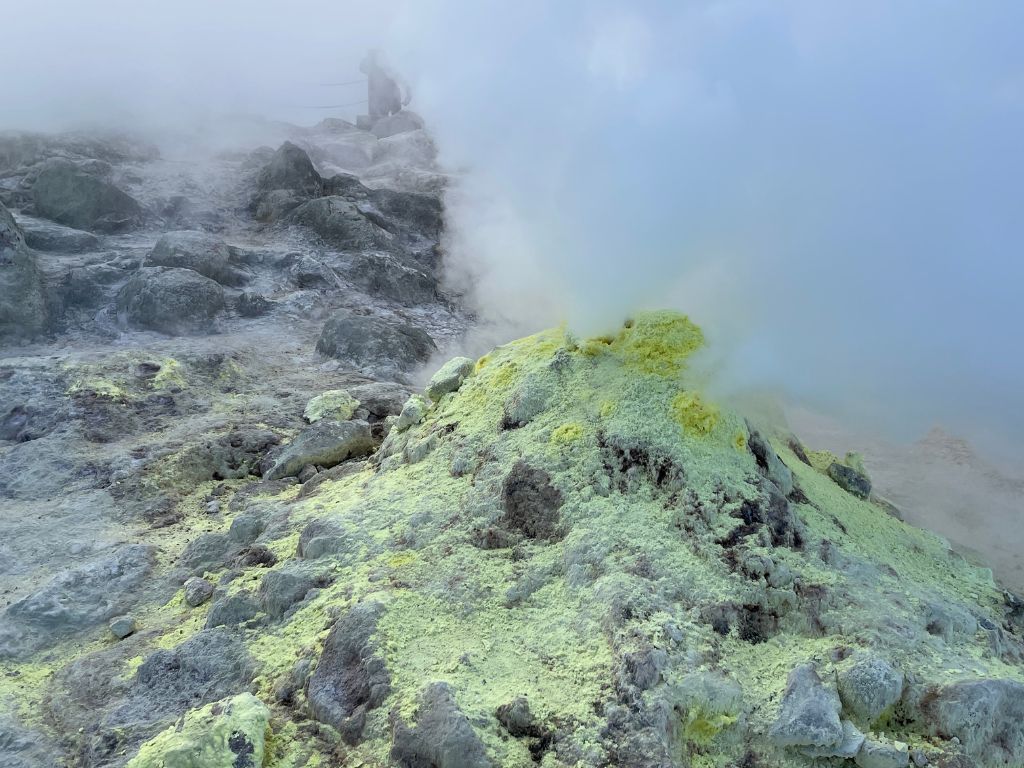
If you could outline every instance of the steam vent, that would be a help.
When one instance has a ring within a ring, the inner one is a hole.
[[[1024,605],[995,586],[990,572],[967,563],[941,538],[905,524],[870,493],[870,482],[858,462],[804,449],[794,437],[769,434],[703,396],[688,378],[687,359],[704,344],[701,331],[682,314],[655,312],[636,316],[612,336],[579,341],[560,328],[501,346],[477,360],[452,359],[383,426],[386,438],[360,426],[357,395],[334,392],[312,403],[306,414],[349,446],[334,467],[301,484],[288,479],[290,455],[318,447],[297,438],[270,451],[262,482],[228,481],[224,519],[193,513],[159,547],[127,546],[99,577],[75,572],[6,608],[0,694],[13,704],[6,739],[52,734],[81,763],[149,768],[188,766],[389,766],[448,768],[591,766],[766,768],[777,766],[1019,766],[1024,764]],[[175,573],[174,588],[142,599],[125,641],[64,639],[37,617],[70,610],[83,581],[99,578],[112,602],[141,564]]]

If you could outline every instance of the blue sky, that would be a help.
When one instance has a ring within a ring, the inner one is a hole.
[[[583,330],[613,325],[637,307],[668,304],[689,312],[704,324],[713,343],[721,391],[771,388],[877,425],[895,436],[911,437],[938,421],[1024,458],[1024,361],[1019,297],[1024,278],[1024,56],[1019,40],[1024,8],[1019,2],[724,0],[716,2],[463,2],[428,0],[375,4],[318,1],[281,4],[183,0],[171,6],[109,0],[89,4],[44,0],[9,18],[0,64],[11,80],[0,121],[7,127],[131,119],[150,124],[227,111],[245,111],[308,123],[322,116],[299,107],[328,100],[316,84],[352,73],[364,48],[380,44],[415,85],[415,106],[429,119],[447,162],[469,171],[470,200],[453,207],[462,252],[453,259],[482,273],[485,309],[526,328],[567,318]]]

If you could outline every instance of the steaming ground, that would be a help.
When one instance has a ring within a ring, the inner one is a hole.
[[[30,245],[48,297],[42,332],[29,339],[30,309],[18,305],[0,360],[0,401],[4,415],[0,491],[3,497],[0,585],[7,606],[56,573],[92,559],[174,516],[177,490],[136,487],[136,477],[170,456],[256,423],[280,436],[296,429],[306,400],[323,391],[373,380],[351,367],[358,362],[333,360],[314,351],[327,318],[340,312],[414,324],[432,339],[431,347],[387,377],[409,382],[438,348],[454,347],[467,329],[467,315],[439,285],[437,233],[428,234],[416,256],[383,247],[370,248],[355,286],[348,280],[353,251],[307,229],[254,218],[249,209],[259,191],[257,175],[287,138],[308,148],[323,175],[358,172],[367,183],[396,192],[395,200],[434,200],[440,225],[438,194],[446,179],[434,165],[432,143],[418,130],[387,141],[337,120],[312,128],[239,120],[196,134],[158,135],[162,150],[142,139],[103,132],[57,135],[9,133],[0,135],[1,199],[9,204]],[[227,290],[227,302],[200,335],[148,331],[117,309],[118,293],[167,231],[203,231],[229,246],[242,282]],[[124,233],[87,233],[40,217],[31,192],[34,179],[46,165],[72,163],[126,191],[143,207],[145,218]],[[403,258],[420,268],[421,293],[411,299],[389,271],[409,280]],[[237,308],[243,294],[264,303],[257,312]],[[404,401],[405,386],[396,384],[383,397]]]
[[[0,762],[26,768],[397,766],[404,768],[611,768],[777,768],[832,763],[875,767],[1005,765],[1024,760],[1024,602],[938,537],[900,521],[856,457],[838,458],[783,433],[768,433],[713,398],[698,360],[704,333],[676,311],[641,312],[613,332],[590,338],[561,326],[511,343],[507,337],[556,307],[509,313],[499,291],[544,270],[508,216],[438,166],[433,139],[417,115],[403,112],[363,130],[337,119],[309,128],[251,121],[194,138],[160,136],[161,150],[129,135],[0,135],[0,586],[4,601],[0,638]],[[924,475],[887,448],[868,446],[869,466],[909,518],[949,485],[949,460],[992,485],[999,478],[943,436]],[[978,538],[1010,587],[1016,575],[993,536]],[[509,248],[509,264],[472,261],[487,239]],[[450,355],[507,341],[475,360]],[[805,420],[808,433],[835,440]]]
[[[795,405],[786,411],[787,420],[792,429],[810,444],[842,453],[853,450],[861,453],[879,492],[898,506],[908,522],[937,532],[949,539],[974,561],[993,568],[998,580],[1014,591],[1024,590],[1024,536],[1020,524],[1024,511],[1024,474],[1019,467],[997,465],[976,450],[968,442],[936,426],[912,444],[902,444],[844,426],[843,422]]]

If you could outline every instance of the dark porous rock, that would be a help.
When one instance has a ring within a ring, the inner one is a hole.
[[[225,307],[224,290],[218,283],[190,269],[162,267],[143,267],[128,281],[118,294],[117,303],[118,315],[126,323],[136,327],[159,331],[172,335],[209,332],[213,327],[214,319]]]
[[[68,160],[55,159],[48,162],[37,175],[31,189],[35,212],[40,216],[74,228],[96,232],[122,232],[134,229],[143,224],[144,212],[139,202],[111,183]]]
[[[560,509],[563,503],[562,493],[551,484],[551,477],[545,470],[531,467],[523,462],[518,462],[504,479],[502,490],[502,500],[504,511],[501,521],[504,526],[529,538],[542,541],[559,541],[566,533],[560,528]]]
[[[415,727],[410,727],[400,720],[394,727],[391,757],[403,768],[490,768],[494,765],[468,719],[458,706],[450,686],[442,681],[429,684],[421,695]]]
[[[420,329],[404,323],[376,317],[340,312],[331,317],[325,325],[317,344],[317,350],[322,354],[349,363],[358,368],[373,372],[385,373],[390,372],[404,373],[425,362],[436,352],[436,346],[430,336]]]
[[[306,197],[319,197],[323,192],[323,181],[315,169],[306,151],[286,140],[274,153],[257,177],[257,186],[261,191],[288,190]]]
[[[528,699],[522,695],[512,701],[498,707],[495,713],[497,720],[513,737],[531,737],[540,738],[546,732],[538,723],[530,708]]]
[[[38,251],[61,253],[81,253],[95,250],[99,247],[100,241],[96,234],[40,220],[31,219],[22,223],[26,245]]]
[[[0,203],[0,344],[12,340],[25,340],[41,335],[47,331],[51,321],[43,275],[35,255],[25,245],[23,233],[7,209]]]
[[[793,476],[791,471],[778,456],[767,439],[758,431],[748,424],[749,435],[748,446],[756,461],[760,471],[767,479],[774,483],[782,495],[787,497],[793,492],[794,486]]]
[[[45,585],[7,608],[5,615],[9,623],[30,628],[29,644],[34,647],[42,647],[56,640],[105,622],[129,608],[138,600],[146,579],[154,564],[154,549],[149,546],[134,544],[123,546],[104,558],[58,574]]]
[[[220,238],[201,231],[176,231],[163,234],[146,258],[145,266],[179,267],[192,270],[219,283],[229,286],[237,286],[245,282],[245,275],[233,262],[233,250]]]
[[[315,559],[325,555],[340,552],[345,548],[346,538],[341,528],[330,521],[317,519],[310,522],[306,525],[300,534],[296,553],[299,558],[308,559]]]
[[[830,478],[845,490],[853,495],[866,500],[870,495],[872,485],[870,480],[866,475],[847,465],[834,461],[828,468],[828,474]]]
[[[312,716],[317,720],[330,725],[339,731],[346,741],[355,744],[361,739],[367,712],[380,706],[390,691],[390,679],[386,665],[373,640],[378,621],[384,610],[382,604],[371,602],[355,606],[335,623],[324,642],[324,648],[315,670],[306,683],[306,694]]]
[[[411,238],[421,237],[434,241],[439,240],[443,229],[443,207],[440,199],[434,196],[388,189],[375,189],[370,192],[369,200],[373,207],[361,209],[368,215],[371,210],[379,214],[381,226],[393,234]]]
[[[293,441],[270,452],[261,464],[263,477],[269,481],[295,476],[308,464],[331,467],[349,459],[368,455],[375,447],[369,424],[364,421],[356,420],[339,422],[323,419],[302,431]]]
[[[261,544],[255,543],[242,549],[232,562],[234,566],[239,568],[262,567],[273,567],[277,562],[277,557],[269,548]]]
[[[1024,765],[1024,684],[1013,680],[999,679],[983,679],[950,683],[928,691],[921,700],[919,719],[929,733],[947,739],[955,737],[959,739],[966,754],[986,765]]]
[[[258,595],[263,611],[272,618],[280,618],[294,605],[302,601],[309,591],[326,583],[326,579],[301,564],[287,564],[281,569],[268,572],[261,581],[258,590]]]
[[[202,534],[189,543],[185,548],[178,560],[178,565],[184,569],[187,574],[194,575],[200,575],[208,570],[217,570],[225,566],[237,553],[239,548],[237,542],[233,541],[226,533],[216,532]]]
[[[173,649],[156,651],[147,656],[136,672],[124,697],[102,717],[99,725],[102,735],[109,735],[96,741],[108,747],[116,747],[118,751],[137,745],[165,728],[186,711],[246,690],[254,674],[253,663],[242,642],[224,629],[204,629]],[[89,764],[104,765],[109,763],[98,760]]]
[[[187,605],[191,607],[196,607],[206,602],[212,597],[214,590],[214,586],[207,580],[197,577],[192,577],[187,580],[183,586],[184,599]]]
[[[260,604],[252,593],[247,591],[243,591],[225,597],[213,603],[210,608],[207,616],[206,629],[222,626],[234,626],[254,619],[261,612]]]
[[[247,318],[251,318],[263,316],[269,313],[274,307],[274,302],[268,299],[260,293],[250,292],[247,291],[240,294],[235,301],[235,308],[239,315]]]
[[[109,302],[115,285],[129,275],[128,265],[114,261],[105,262],[73,267],[69,269],[58,289],[60,302],[66,314],[74,310],[88,310],[92,311]]]
[[[841,703],[837,692],[825,687],[811,664],[804,664],[796,667],[789,675],[778,717],[769,732],[769,737],[774,744],[783,747],[824,747],[837,746],[842,742],[844,733],[840,718]]]
[[[666,652],[662,649],[646,647],[640,650],[624,653],[622,657],[619,674],[620,681],[619,688],[640,691],[650,690],[661,681],[663,671],[667,665],[668,659]]]
[[[360,254],[354,257],[346,274],[347,279],[369,295],[378,296],[408,306],[412,306],[431,302],[436,299],[437,289],[437,280],[421,270],[406,264],[392,255],[371,252]]]
[[[212,480],[240,479],[259,473],[259,465],[266,452],[281,442],[278,435],[268,430],[255,427],[239,427],[226,434],[207,440],[184,453],[178,463],[177,471],[183,482],[196,483]]]
[[[356,204],[340,196],[330,196],[314,199],[302,204],[289,214],[286,220],[290,223],[307,227],[319,236],[325,244],[343,250],[360,250],[372,248],[384,248],[389,245],[393,236],[366,217]]]
[[[368,413],[366,420],[372,423],[382,421],[391,415],[399,415],[412,392],[406,385],[390,382],[370,382],[346,388],[350,395],[360,402],[356,413],[358,417],[360,410],[364,410]]]

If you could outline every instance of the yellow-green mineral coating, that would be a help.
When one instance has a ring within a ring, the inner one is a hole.
[[[441,397],[421,423],[392,434],[369,464],[298,499],[294,487],[266,499],[287,510],[287,525],[264,540],[278,564],[244,569],[229,588],[255,590],[267,571],[292,566],[299,533],[310,520],[327,520],[342,531],[343,549],[315,560],[322,586],[285,617],[242,632],[258,671],[253,696],[233,698],[236,726],[204,707],[144,746],[131,766],[221,765],[227,728],[242,728],[255,746],[271,713],[264,766],[387,766],[394,718],[413,723],[422,690],[432,682],[446,681],[496,766],[536,766],[525,740],[510,737],[494,717],[497,707],[524,696],[537,719],[570,734],[581,753],[600,756],[624,654],[652,647],[672,658],[645,699],[665,697],[677,764],[725,768],[741,761],[748,748],[798,766],[812,763],[792,752],[779,756],[763,737],[776,716],[788,673],[797,665],[814,660],[825,678],[849,664],[835,649],[880,648],[911,677],[936,682],[991,676],[1022,680],[1021,670],[996,658],[981,635],[942,642],[923,631],[922,610],[929,603],[966,605],[997,622],[1002,598],[989,573],[956,556],[943,539],[894,519],[878,506],[847,494],[824,473],[833,457],[812,453],[810,468],[781,443],[774,445],[803,494],[792,506],[801,527],[801,546],[773,546],[751,535],[729,554],[725,543],[741,521],[743,505],[762,498],[763,484],[743,417],[706,399],[687,373],[689,359],[703,344],[703,334],[684,315],[658,312],[637,315],[615,335],[581,342],[558,328],[504,345],[483,356],[458,390]],[[292,716],[306,711],[302,689],[288,708],[275,703],[274,688],[302,660],[316,661],[334,619],[365,600],[383,604],[374,642],[390,676],[390,692],[381,706],[368,712],[363,742],[334,749],[337,737],[315,735]],[[481,532],[502,523],[502,483],[519,461],[544,470],[560,495],[559,536],[490,549],[480,545]],[[206,607],[193,609],[185,621],[180,595],[137,612],[157,634],[150,647],[176,645],[201,628]],[[758,642],[712,629],[704,612],[721,605],[751,605],[778,614],[778,627]],[[24,686],[5,685],[0,692],[15,699],[37,697],[49,674],[75,657],[59,651],[2,671],[20,673]],[[683,694],[690,676],[714,673],[737,688],[727,702]],[[773,586],[743,573],[741,559],[758,556],[770,560],[780,577]],[[794,607],[809,588],[824,595],[818,625]],[[911,725],[893,721],[886,732],[914,745],[924,743]],[[184,763],[186,740],[213,762]],[[182,524],[200,530],[208,524],[198,512]],[[502,428],[511,407],[524,415],[519,423]],[[541,765],[559,765],[550,751]],[[898,643],[893,627],[908,628]]]
[[[325,418],[340,421],[349,420],[359,406],[360,402],[345,390],[329,390],[309,400],[304,412],[304,418],[311,423]]]
[[[139,752],[128,764],[128,768],[232,768],[239,765],[248,768],[262,768],[266,734],[270,713],[266,706],[252,694],[244,693],[232,698],[210,704],[187,713],[180,722],[162,732],[140,748]]]

